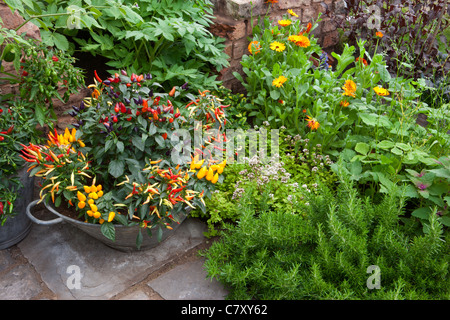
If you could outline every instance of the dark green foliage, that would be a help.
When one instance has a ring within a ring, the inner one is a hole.
[[[449,255],[448,234],[444,240],[443,230],[434,213],[430,215],[426,231],[422,234],[420,226],[407,219],[407,225],[401,222],[405,198],[394,190],[385,196],[381,202],[373,204],[369,198],[363,201],[350,183],[346,182],[341,184],[336,194],[323,185],[319,194],[309,197],[305,216],[281,211],[255,212],[251,199],[247,196],[241,203],[242,218],[238,224],[228,226],[228,232],[206,252],[206,268],[210,277],[215,277],[231,289],[228,299],[450,299]],[[370,265],[378,266],[380,270],[380,288],[369,289],[369,279],[373,274],[367,271]]]

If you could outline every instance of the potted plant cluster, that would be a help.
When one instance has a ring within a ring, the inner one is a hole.
[[[217,151],[225,137],[223,132],[226,121],[225,107],[217,97],[204,90],[196,96],[186,93],[187,84],[172,89],[169,93],[156,93],[161,86],[153,80],[150,74],[128,74],[123,70],[103,80],[96,75],[95,83],[89,86],[93,93],[69,112],[77,122],[62,134],[49,132],[47,145],[30,144],[22,149],[29,164],[30,176],[40,176],[43,180],[39,200],[29,205],[43,201],[50,210],[113,248],[124,251],[151,248],[167,237],[184,219],[192,207],[204,208],[203,196],[209,196],[216,183],[223,180],[221,174],[227,162]]]
[[[25,213],[26,205],[32,200],[34,189],[34,178],[29,178],[26,171],[25,162],[21,153],[22,145],[29,142],[38,143],[42,138],[44,128],[53,126],[52,120],[56,118],[53,110],[53,99],[64,101],[82,85],[82,75],[80,70],[73,67],[73,59],[62,53],[45,47],[37,41],[28,39],[12,30],[2,28],[0,32],[3,40],[1,57],[3,63],[13,63],[16,73],[3,73],[2,82],[13,85],[17,84],[18,91],[1,95],[0,114],[0,146],[1,150],[0,165],[0,248],[4,249],[19,242],[28,234],[31,224]]]

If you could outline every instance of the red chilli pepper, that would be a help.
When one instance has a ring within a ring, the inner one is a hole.
[[[97,70],[94,70],[94,74],[97,81],[101,83],[102,81],[98,75],[96,71]]]

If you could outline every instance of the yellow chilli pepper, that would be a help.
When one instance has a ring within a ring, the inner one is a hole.
[[[198,163],[199,155],[196,155],[192,160],[190,165],[190,169],[193,170],[195,169],[196,165],[197,161]]]
[[[94,212],[93,213],[93,217],[96,219],[100,218],[101,214],[100,212],[96,211]]]
[[[91,191],[91,187],[89,186],[84,186],[84,191],[89,194]]]
[[[210,167],[207,173],[206,178],[209,182],[210,181],[213,179],[214,175],[213,169]]]
[[[219,174],[217,173],[216,173],[211,181],[213,184],[217,183],[217,182],[219,178]]]
[[[98,197],[97,193],[93,192],[92,192],[88,195],[89,197],[90,198],[91,198],[95,200],[99,198]]]
[[[207,174],[207,170],[206,167],[203,167],[198,171],[197,176],[198,179],[202,179]]]
[[[78,206],[81,210],[82,209],[85,207],[86,203],[84,201],[80,201],[78,204]]]
[[[109,214],[108,218],[108,222],[110,222],[114,219],[115,215],[115,212],[111,211]]]
[[[195,169],[200,169],[202,166],[204,162],[204,159],[199,162],[195,164]]]
[[[80,202],[82,202],[86,201],[86,196],[79,191],[77,191],[77,197]]]

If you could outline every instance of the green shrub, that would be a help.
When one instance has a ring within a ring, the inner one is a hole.
[[[150,72],[168,91],[174,86],[188,82],[194,91],[217,87],[218,83],[214,69],[219,70],[228,65],[227,56],[223,51],[224,47],[223,39],[213,36],[207,28],[212,24],[213,14],[213,6],[210,0],[154,0],[150,1],[118,0],[88,0],[67,1],[31,0],[22,2],[7,0],[6,3],[13,9],[17,10],[24,18],[33,22],[41,28],[41,35],[44,43],[62,50],[74,50],[74,43],[78,44],[81,51],[89,52],[94,56],[98,55],[108,59],[107,65],[114,70],[127,69],[128,74]]]
[[[405,199],[395,188],[378,203],[372,203],[369,198],[363,199],[348,181],[341,184],[336,193],[324,186],[320,186],[320,192],[307,198],[309,204],[304,206],[305,216],[281,210],[273,211],[255,211],[250,189],[241,203],[242,218],[236,225],[227,225],[227,232],[204,253],[206,258],[205,267],[210,277],[215,277],[230,289],[229,299],[426,299],[450,299],[449,252],[449,234],[445,235],[435,213],[430,214],[425,232],[421,233],[419,226],[411,220],[403,221],[403,208]],[[380,269],[378,287],[375,274],[371,272],[370,266],[376,266]]]

